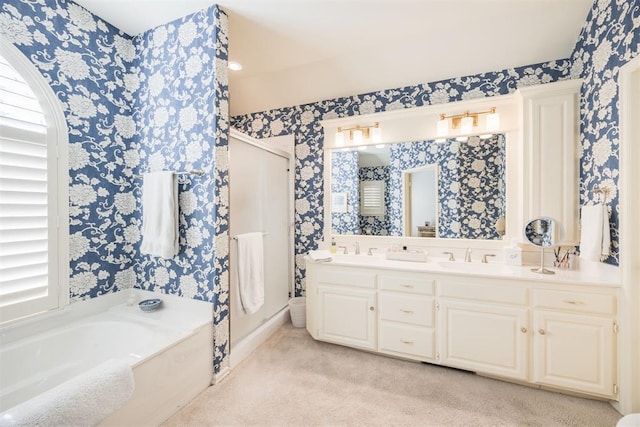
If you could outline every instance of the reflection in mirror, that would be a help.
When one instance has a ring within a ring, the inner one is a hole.
[[[436,237],[437,221],[437,205],[438,201],[437,186],[438,179],[437,177],[438,169],[436,164],[432,164],[421,167],[403,171],[404,211],[404,236],[419,237]]]
[[[540,267],[532,269],[533,272],[544,274],[555,274],[552,270],[547,270],[544,266],[544,248],[557,246],[562,240],[564,236],[564,228],[560,222],[550,217],[539,217],[531,220],[526,224],[523,231],[526,240],[530,243],[541,248],[540,263]]]
[[[504,232],[505,198],[505,137],[500,134],[485,139],[470,137],[467,141],[461,142],[451,139],[445,142],[423,141],[390,144],[383,149],[370,147],[365,150],[338,149],[331,152],[331,193],[346,193],[347,204],[346,213],[331,209],[332,234],[354,234],[388,236],[407,236],[476,239],[500,239]],[[435,184],[431,185],[428,176],[413,175],[430,168],[434,170]],[[380,209],[371,212],[372,205]]]

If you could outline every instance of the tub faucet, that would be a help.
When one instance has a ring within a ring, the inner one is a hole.
[[[358,255],[360,254],[360,250],[359,243],[357,242],[354,243],[355,249],[355,254]]]
[[[465,255],[465,262],[471,262],[471,248],[467,248]]]

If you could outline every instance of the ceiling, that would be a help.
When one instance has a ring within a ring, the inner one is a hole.
[[[75,0],[80,4],[128,34],[135,35],[216,3],[229,15],[229,58],[245,67],[239,72],[230,72],[230,106],[232,116],[345,96],[445,79],[569,57],[594,0],[217,0]]]

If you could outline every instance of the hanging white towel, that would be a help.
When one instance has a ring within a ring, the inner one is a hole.
[[[179,235],[178,230],[178,195],[177,180],[174,172],[168,171],[145,173],[143,177],[143,192],[142,196],[143,218],[141,252],[147,254],[167,258],[173,258],[178,252]]]
[[[610,233],[608,213],[606,205],[600,204],[589,206],[583,206],[581,213],[581,228],[580,251],[580,258],[596,261],[600,261],[606,259],[610,253]]]
[[[263,244],[263,233],[259,232],[240,234],[236,236],[238,258],[237,262],[238,270],[238,281],[240,297],[244,311],[248,314],[254,313],[264,304],[264,267]]]
[[[5,426],[92,426],[96,425],[109,415],[124,405],[132,395],[135,387],[133,373],[129,364],[115,359],[111,359],[55,387],[0,414],[0,425]]]

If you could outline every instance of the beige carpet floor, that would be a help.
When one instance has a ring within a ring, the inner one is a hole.
[[[305,330],[285,325],[221,382],[205,391],[180,412],[166,422],[163,426],[308,426],[315,425],[338,426],[517,426],[592,426],[613,427],[621,416],[608,403],[563,395],[477,376],[470,373],[437,366],[399,360],[313,340]]]

